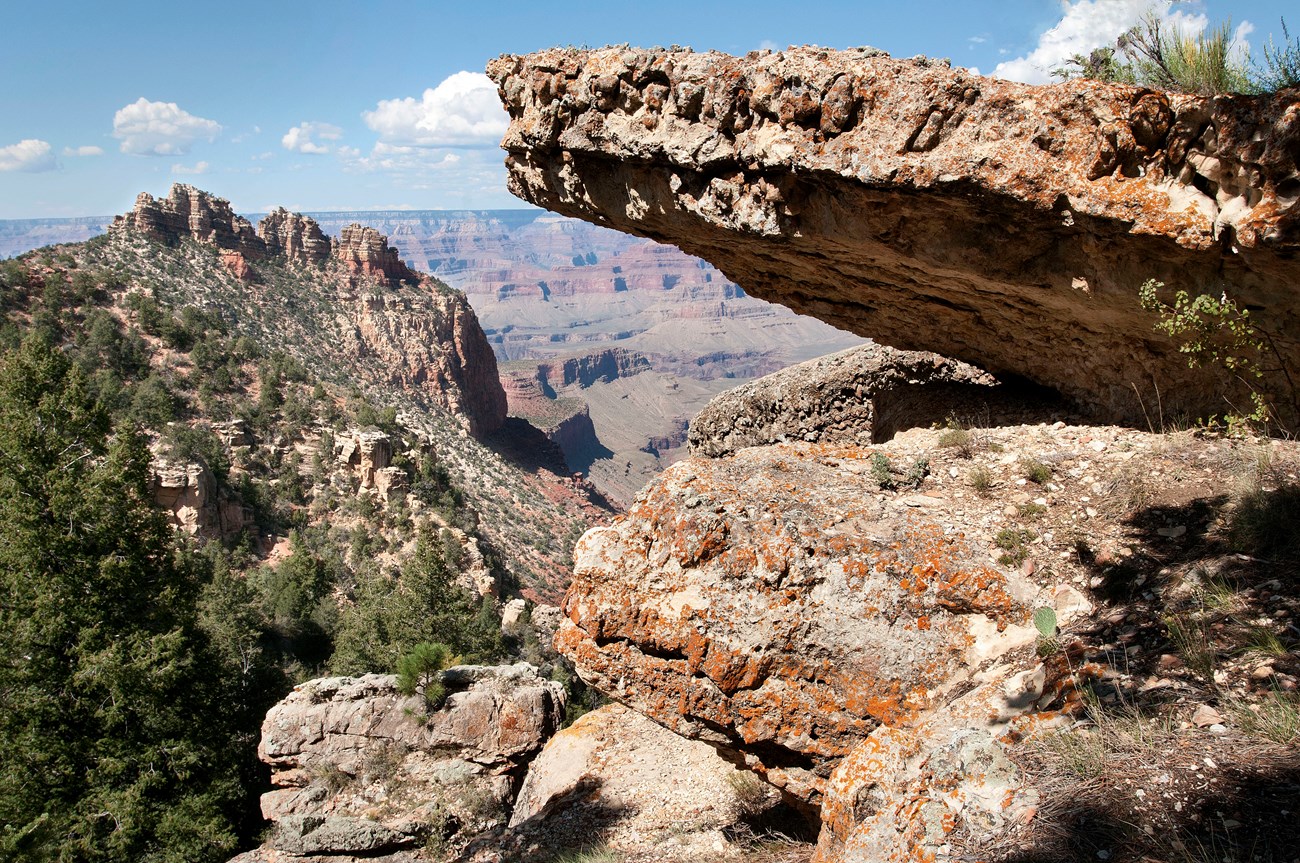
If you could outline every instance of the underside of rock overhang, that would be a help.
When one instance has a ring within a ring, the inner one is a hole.
[[[1249,405],[1247,392],[1233,376],[1214,366],[1191,369],[1175,341],[1152,330],[1157,317],[1138,306],[1138,288],[1150,278],[1176,289],[1236,299],[1272,344],[1257,362],[1266,372],[1263,388],[1291,408],[1282,369],[1300,360],[1300,322],[1295,301],[1300,224],[1300,92],[1203,98],[1083,81],[1036,87],[989,79],[930,60],[893,60],[874,51],[804,48],[734,57],[717,53],[610,48],[594,51],[562,49],[496,59],[488,66],[513,120],[503,142],[513,193],[547,209],[676,245],[713,263],[746,290],[894,347],[932,351],[1053,387],[1105,417],[1141,422],[1154,408],[1203,416]]]

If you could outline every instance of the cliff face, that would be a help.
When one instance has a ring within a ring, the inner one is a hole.
[[[498,380],[495,356],[464,295],[406,267],[386,237],[371,228],[351,224],[335,239],[327,238],[313,219],[278,208],[262,219],[255,232],[249,222],[232,212],[229,202],[187,185],[175,184],[165,200],[141,193],[132,212],[116,217],[110,231],[118,235],[133,233],[174,246],[183,237],[222,250],[222,261],[247,287],[247,304],[265,309],[270,289],[260,286],[259,262],[272,262],[319,271],[317,287],[330,293],[333,313],[307,325],[299,318],[319,313],[319,297],[299,296],[275,310],[274,326],[291,342],[310,343],[329,332],[330,350],[377,366],[388,384],[429,399],[448,411],[477,436],[500,430],[506,419],[506,396]]]
[[[273,256],[286,257],[292,264],[321,265],[332,259],[342,264],[350,275],[381,280],[391,285],[401,282],[420,283],[421,277],[402,262],[398,250],[388,245],[387,238],[374,229],[354,223],[342,229],[338,238],[327,238],[316,222],[309,217],[277,208],[261,220],[256,229],[244,218],[234,213],[229,202],[189,185],[174,184],[167,198],[156,199],[147,193],[140,193],[132,212],[116,217],[109,230],[131,229],[169,244],[187,238],[239,254],[239,259],[227,259],[227,265],[237,271],[246,266],[248,261]]]
[[[584,388],[589,387],[598,381],[608,382],[618,378],[636,374],[650,369],[650,364],[646,357],[622,348],[608,348],[573,357],[538,364],[538,374],[544,385],[556,388],[576,386]]]
[[[1040,88],[987,79],[937,63],[893,60],[875,51],[805,48],[736,56],[611,48],[595,51],[561,49],[496,59],[488,66],[513,121],[504,140],[512,192],[547,209],[674,244],[711,262],[745,290],[898,348],[929,350],[1057,388],[1103,415],[1140,419],[1140,398],[1198,414],[1221,413],[1231,383],[1210,370],[1190,370],[1172,342],[1151,332],[1155,316],[1138,310],[1137,289],[1149,277],[1192,292],[1233,296],[1272,339],[1284,364],[1300,362],[1300,327],[1291,275],[1300,238],[1300,105],[1293,90],[1268,97],[1191,97],[1081,81]]]

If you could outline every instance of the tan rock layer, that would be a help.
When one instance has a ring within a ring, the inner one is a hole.
[[[1300,91],[1265,97],[1194,97],[1084,81],[1037,87],[984,78],[931,61],[897,61],[870,50],[795,49],[746,55],[610,48],[594,51],[562,49],[496,59],[487,67],[513,120],[504,140],[513,193],[560,213],[673,244],[712,263],[747,291],[898,348],[929,350],[1056,388],[1103,414],[1133,420],[1162,393],[1164,408],[1223,413],[1225,395],[1242,404],[1231,377],[1208,370],[1191,371],[1171,340],[1153,333],[1154,315],[1139,311],[1136,290],[1147,278],[1218,297],[1224,290],[1247,306],[1289,367],[1300,365],[1300,323],[1294,291],[1300,235]]]

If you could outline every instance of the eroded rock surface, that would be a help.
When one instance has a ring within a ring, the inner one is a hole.
[[[893,60],[877,51],[804,48],[737,56],[623,48],[595,50],[555,49],[526,56],[503,56],[488,65],[513,120],[504,141],[512,192],[547,209],[673,244],[710,261],[745,290],[895,347],[931,351],[1054,387],[1105,415],[1141,421],[1141,400],[1198,414],[1220,413],[1233,381],[1214,370],[1190,370],[1170,339],[1153,334],[1154,315],[1139,311],[1136,290],[1148,278],[1216,298],[1225,290],[1248,308],[1291,368],[1300,362],[1300,321],[1294,300],[1295,255],[1300,243],[1300,102],[1293,90],[1266,97],[1195,97],[1085,81],[1035,87],[981,77],[931,61]]]
[[[240,501],[219,485],[210,470],[203,464],[196,462],[179,462],[155,455],[150,464],[151,486],[155,504],[170,513],[174,524],[190,535],[211,539],[231,539],[256,522],[254,514]]]
[[[534,667],[523,664],[497,667],[459,666],[443,672],[443,683],[451,693],[442,707],[429,711],[420,696],[402,696],[391,675],[317,679],[301,685],[269,712],[263,725],[259,756],[271,767],[274,790],[262,796],[262,813],[275,827],[264,853],[283,852],[294,855],[371,856],[423,844],[433,832],[498,822],[526,765],[558,728],[564,713],[563,687],[538,677]]]
[[[895,430],[942,420],[960,404],[961,389],[983,389],[985,399],[996,382],[991,376],[970,366],[926,352],[902,352],[872,343],[799,364],[716,396],[688,426],[692,453],[718,457],[745,447],[792,441],[868,444],[888,438]]]
[[[881,725],[904,726],[945,701],[952,688],[969,680],[992,658],[1033,637],[1027,613],[1043,588],[1020,571],[1001,569],[947,520],[945,500],[921,494],[881,494],[877,450],[853,445],[792,444],[749,448],[719,459],[693,457],[666,470],[615,525],[588,531],[575,550],[575,571],[556,645],[593,685],[682,735],[708,742],[755,770],[813,812],[821,804],[825,781],[835,764]],[[898,474],[924,474],[924,465],[894,457]],[[996,513],[993,503],[966,505]]]

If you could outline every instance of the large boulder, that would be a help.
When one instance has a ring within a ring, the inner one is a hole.
[[[955,509],[968,524],[1000,513],[1000,504],[980,499],[958,500],[881,488],[918,482],[927,469],[920,453],[854,445],[787,444],[746,449],[718,459],[694,457],[671,467],[643,491],[626,515],[610,526],[589,531],[575,549],[575,569],[556,646],[573,660],[585,680],[678,733],[710,743],[764,776],[813,813],[821,804],[827,777],[837,762],[882,725],[905,726],[946,700],[997,656],[1033,640],[1030,608],[1050,600],[1049,586],[989,561],[987,545],[969,540],[952,523]]]
[[[552,738],[530,769],[517,798],[510,822],[520,844],[552,848],[581,847],[599,839],[618,849],[653,855],[656,860],[696,860],[731,847],[725,833],[778,804],[775,790],[750,773],[736,769],[707,744],[683,738],[620,704],[610,704],[586,714]]]
[[[1225,369],[1191,369],[1173,341],[1152,331],[1156,316],[1139,308],[1138,287],[1152,277],[1192,293],[1235,297],[1279,353],[1259,359],[1263,367],[1300,367],[1300,325],[1294,289],[1300,234],[1300,90],[1265,96],[1190,96],[1083,80],[1038,87],[987,78],[928,59],[896,60],[870,48],[836,51],[813,47],[732,55],[621,47],[594,50],[558,49],[495,59],[488,67],[512,120],[503,142],[512,193],[546,209],[677,246],[714,264],[746,291],[898,348],[935,351],[1002,375],[1010,372],[1059,390],[1107,416],[1142,421],[1142,402],[1202,415],[1224,412],[1224,395],[1247,405],[1241,386]],[[1264,387],[1289,393],[1279,368]]]
[[[391,674],[319,679],[304,683],[267,713],[258,754],[271,768],[274,789],[262,796],[262,812],[275,825],[263,854],[323,855],[338,858],[396,852],[463,829],[469,832],[500,821],[526,766],[558,728],[565,710],[562,686],[539,678],[532,666],[522,663],[508,667],[457,666],[442,673],[442,683],[450,692],[444,704],[432,710],[420,695],[402,696]]]
[[[996,380],[972,366],[925,352],[903,352],[872,343],[804,362],[715,396],[688,426],[691,452],[716,457],[746,447],[791,441],[869,443],[888,439],[894,431],[945,419],[960,406],[962,397],[987,403]]]

